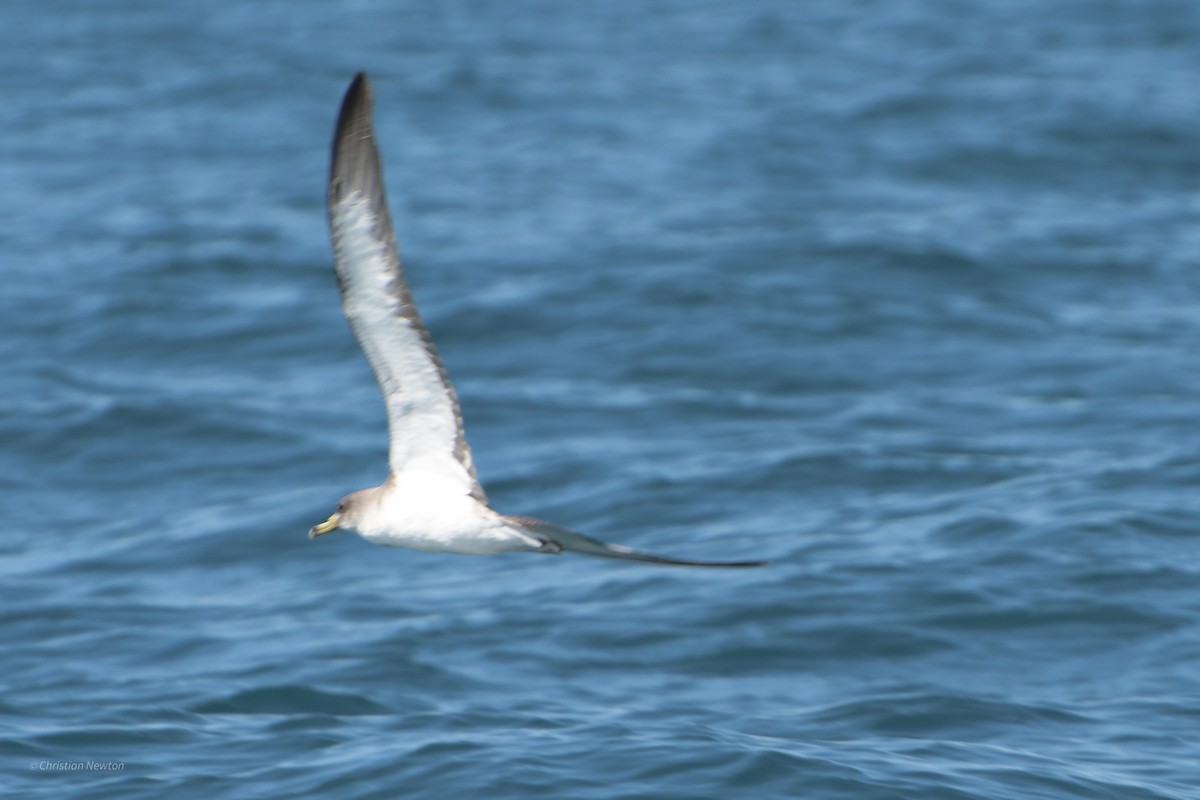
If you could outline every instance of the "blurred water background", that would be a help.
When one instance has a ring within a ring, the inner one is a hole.
[[[7,0],[0,10],[0,515],[0,793],[21,798],[1013,798],[1200,798],[1200,91],[1200,6],[1188,0],[1061,0],[511,2]],[[765,571],[687,571],[533,555],[478,559],[375,548],[350,535],[305,539],[341,495],[385,476],[383,404],[339,310],[322,209],[329,140],[342,90],[359,68],[371,72],[391,199],[410,282],[457,385],[481,477],[497,509],[543,516],[612,541],[697,558],[771,558]]]

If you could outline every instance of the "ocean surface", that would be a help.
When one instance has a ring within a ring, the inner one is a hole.
[[[974,800],[1200,798],[1200,3],[1070,0],[511,2],[8,0],[0,10],[0,644],[0,796],[19,798],[755,798]],[[393,212],[411,286],[458,389],[481,479],[498,510],[541,516],[607,540],[695,559],[770,559],[765,570],[684,570],[540,554],[477,558],[378,548],[350,534],[305,538],[342,495],[385,478],[385,420],[378,390],[340,311],[323,213],[329,142],[341,93],[358,69],[370,72]]]

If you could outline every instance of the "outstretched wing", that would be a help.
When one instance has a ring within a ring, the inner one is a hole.
[[[369,362],[386,400],[389,433],[389,465],[393,475],[411,469],[430,470],[463,484],[464,491],[486,504],[464,433],[460,409],[444,365],[419,314],[403,276],[387,202],[378,150],[371,120],[372,101],[370,84],[365,74],[359,72],[348,89],[341,108],[334,137],[328,199],[329,222],[344,312]]]
[[[703,567],[755,567],[767,565],[767,561],[746,561],[716,562],[674,558],[636,550],[622,545],[609,544],[537,518],[525,516],[505,516],[504,520],[527,534],[543,541],[557,543],[563,551],[612,559],[637,561],[665,565]],[[554,552],[548,548],[543,548],[548,552]]]

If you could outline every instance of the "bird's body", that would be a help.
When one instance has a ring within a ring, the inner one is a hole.
[[[371,91],[366,76],[360,73],[347,90],[335,131],[328,198],[330,229],[344,313],[359,341],[381,387],[387,408],[389,435],[389,475],[385,484],[346,495],[328,520],[310,529],[311,539],[340,528],[354,531],[372,543],[426,551],[481,555],[523,551],[549,553],[568,551],[609,558],[690,566],[755,566],[764,562],[704,562],[671,558],[608,544],[536,518],[502,515],[491,508],[477,477],[456,397],[442,362],[405,283],[388,210],[379,155],[371,119]]]
[[[392,476],[386,485],[366,490],[355,498],[358,509],[354,527],[363,538],[375,544],[402,547],[423,551],[483,555],[544,549],[542,543],[505,521],[504,517],[472,497],[459,491],[433,473],[414,470],[402,476]]]

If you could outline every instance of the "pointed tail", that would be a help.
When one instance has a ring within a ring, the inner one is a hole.
[[[625,546],[609,544],[537,518],[524,516],[504,516],[507,522],[533,537],[557,542],[564,551],[605,558],[678,566],[738,568],[765,566],[767,561],[742,561],[720,562],[679,559],[636,550]]]

